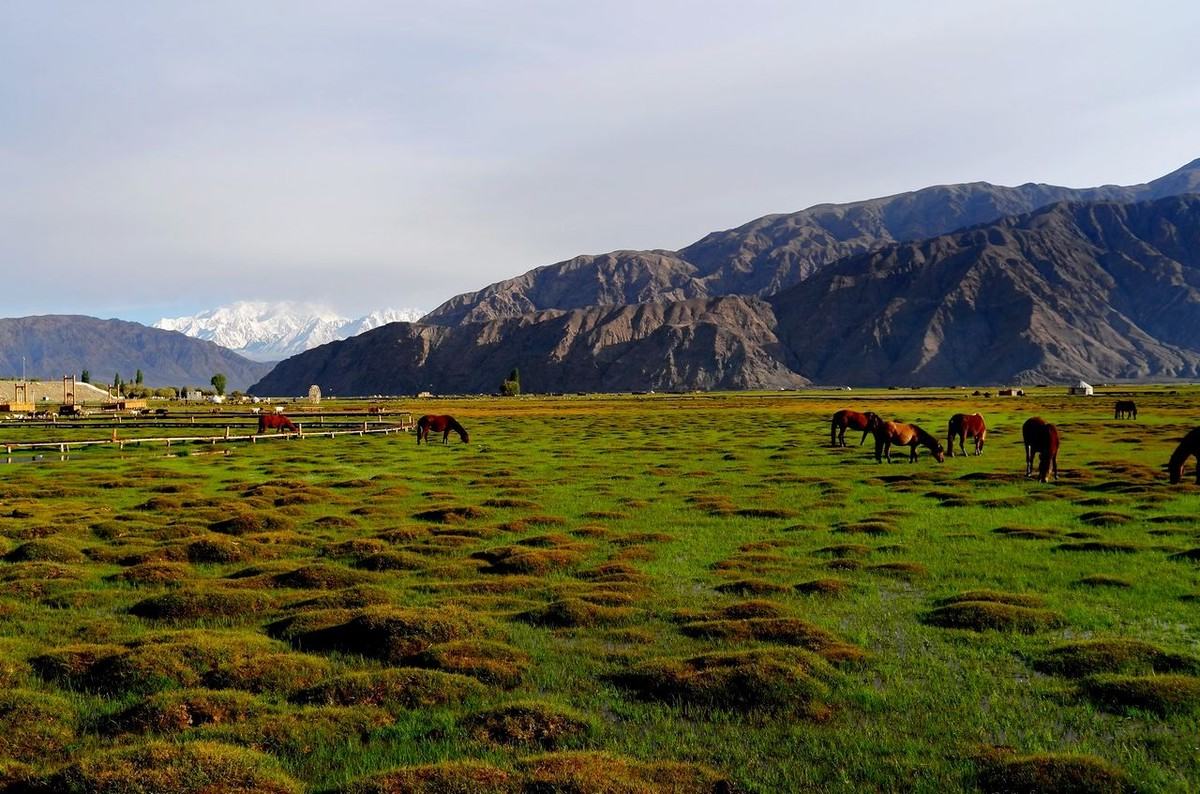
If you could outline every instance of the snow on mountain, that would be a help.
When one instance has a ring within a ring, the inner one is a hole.
[[[181,332],[188,336],[211,341],[258,361],[280,360],[329,342],[350,337],[392,322],[411,322],[420,318],[424,312],[414,309],[394,309],[378,310],[357,319],[347,318],[319,305],[286,302],[240,302],[190,316],[161,319],[154,324],[155,328]]]

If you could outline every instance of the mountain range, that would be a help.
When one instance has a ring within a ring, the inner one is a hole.
[[[254,361],[277,361],[329,342],[349,337],[392,322],[417,320],[422,313],[414,309],[389,309],[376,311],[362,317],[351,319],[318,305],[287,302],[239,302],[189,316],[161,319],[154,323],[155,328],[180,332],[188,336],[214,342]]]
[[[180,333],[156,329],[135,322],[70,315],[45,315],[0,319],[0,374],[9,377],[25,373],[31,378],[50,380],[88,370],[102,384],[118,373],[127,381],[132,381],[137,370],[142,370],[145,384],[153,387],[208,386],[213,374],[226,374],[228,390],[243,390],[266,374],[272,365],[252,361],[214,343],[190,338]]]
[[[285,361],[253,389],[260,393],[297,394],[311,382],[338,393],[494,390],[512,366],[520,367],[524,388],[537,391],[787,387],[810,382],[867,385],[917,385],[1200,376],[1200,282],[1194,251],[1200,251],[1200,199],[1186,195],[1200,188],[1200,160],[1145,185],[1074,190],[1041,184],[1009,188],[980,183],[939,187],[847,205],[822,205],[789,215],[769,216],[725,232],[717,232],[680,251],[624,251],[567,260],[447,301],[416,324],[390,325]]]

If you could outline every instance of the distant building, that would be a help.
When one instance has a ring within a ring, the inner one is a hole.
[[[183,398],[187,402],[205,402],[205,396],[201,390],[197,389],[188,389]]]
[[[1025,392],[1021,389],[1004,388],[997,391],[997,395],[1009,397],[1018,396],[1024,396]]]
[[[1093,396],[1094,394],[1093,386],[1081,380],[1075,385],[1068,388],[1068,394],[1074,396]]]

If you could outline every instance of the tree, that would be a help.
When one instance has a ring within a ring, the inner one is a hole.
[[[510,373],[507,379],[502,384],[500,393],[504,396],[516,396],[520,395],[521,391],[519,376],[519,370],[515,367]]]
[[[217,373],[212,376],[210,382],[218,395],[224,395],[227,380],[225,375],[221,373]]]
[[[113,389],[119,389],[123,383],[120,375],[117,371],[114,376],[113,385]]]
[[[80,379],[82,383],[89,384],[91,383],[91,377],[89,369],[83,369],[81,375]]]
[[[140,368],[136,370],[135,380],[135,384],[142,385],[144,380],[143,373]]]

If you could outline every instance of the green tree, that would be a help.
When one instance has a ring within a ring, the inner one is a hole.
[[[135,380],[135,384],[139,385],[143,385],[144,378],[142,370],[140,368],[136,370]]]
[[[227,381],[226,376],[220,372],[212,376],[210,382],[218,395],[224,395]]]
[[[507,379],[502,384],[500,393],[504,396],[518,396],[521,392],[519,376],[519,370],[515,367],[510,373]]]
[[[119,389],[123,383],[120,375],[117,371],[114,376],[113,385],[113,389]]]
[[[89,369],[83,369],[80,378],[81,382],[87,384],[91,384],[91,377]]]

